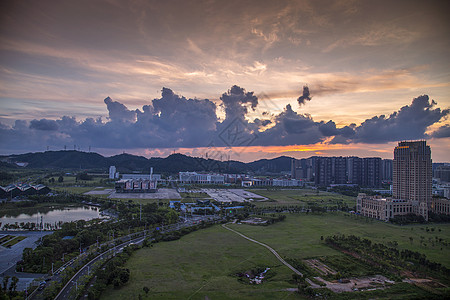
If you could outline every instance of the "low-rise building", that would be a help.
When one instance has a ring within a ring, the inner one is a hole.
[[[385,198],[381,196],[369,196],[363,193],[359,193],[357,199],[356,212],[364,216],[381,220],[388,222],[390,218],[392,218],[397,215],[406,215],[412,213],[416,213],[419,208],[419,204],[409,200],[394,199],[390,198]]]
[[[264,187],[268,186],[287,187],[299,187],[303,186],[303,181],[296,179],[278,179],[262,178],[264,179],[258,178],[246,178],[242,180],[241,186],[244,187],[260,187],[258,186]]]
[[[208,174],[193,172],[179,172],[179,180],[181,183],[202,184],[224,184],[225,182],[225,177],[224,175],[216,174]]]
[[[124,179],[129,180],[127,179],[137,180],[141,179],[142,180],[154,180],[161,181],[161,174],[122,174],[122,179]]]
[[[441,198],[432,198],[431,202],[429,205],[428,209],[433,212],[437,214],[441,214],[450,215],[450,201],[449,199]]]
[[[121,180],[115,182],[115,191],[118,193],[153,193],[157,191],[157,180],[127,179],[121,179]]]

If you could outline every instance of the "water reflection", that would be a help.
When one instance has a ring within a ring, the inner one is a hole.
[[[2,216],[0,219],[0,226],[3,230],[8,229],[19,229],[19,228],[28,230],[45,229],[52,230],[60,228],[62,223],[80,220],[84,220],[86,221],[98,218],[106,218],[106,216],[101,215],[99,210],[97,207],[87,206],[83,206],[79,207],[51,207],[39,208],[39,211],[32,213],[22,213],[14,216],[8,215]]]

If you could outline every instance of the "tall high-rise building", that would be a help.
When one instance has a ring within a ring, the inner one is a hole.
[[[363,186],[372,187],[380,187],[381,185],[381,165],[382,161],[381,158],[374,157],[372,158],[363,158],[362,169],[362,184]]]
[[[109,179],[115,179],[116,177],[116,167],[114,166],[110,166],[109,171]]]
[[[427,204],[432,200],[432,164],[430,147],[426,145],[426,141],[406,141],[400,142],[394,150],[393,171],[393,199],[411,200],[416,214],[421,215],[428,220],[428,213]]]
[[[383,159],[381,164],[382,174],[381,180],[388,181],[392,181],[393,171],[393,160],[391,159]]]

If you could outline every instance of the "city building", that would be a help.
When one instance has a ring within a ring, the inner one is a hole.
[[[130,179],[122,179],[120,180],[115,182],[115,189],[116,193],[153,193],[157,191],[157,180],[153,179],[154,180]]]
[[[368,196],[364,193],[360,193],[357,198],[357,206],[356,208],[357,212],[364,216],[377,219],[382,220],[387,222],[396,215],[404,215],[408,214],[413,213],[413,206],[411,201],[405,200],[396,199],[388,198],[384,198],[381,196]]]
[[[305,181],[311,181],[314,177],[314,171],[315,161],[316,157],[310,157],[312,158],[304,159],[293,159],[291,163],[291,176],[293,179],[297,179]]]
[[[117,179],[119,178],[119,174],[120,173],[116,172],[116,167],[114,166],[110,166],[109,171],[109,179]]]
[[[429,206],[429,211],[439,214],[441,214],[450,215],[450,201],[449,199],[441,198],[432,198],[431,202]]]
[[[438,181],[442,183],[446,182],[450,182],[450,165],[440,165],[434,170],[433,174],[433,178],[437,179]]]
[[[431,151],[430,147],[426,145],[426,141],[400,142],[394,150],[393,173],[393,198],[398,199],[409,200],[413,202],[413,206],[417,215],[421,215],[428,220],[428,204],[432,198],[432,168]]]
[[[200,184],[224,184],[225,182],[225,177],[224,175],[216,174],[207,174],[192,172],[179,172],[179,180],[181,183]]]
[[[359,194],[357,198],[357,212],[365,216],[379,219],[387,221],[396,215],[404,215],[410,213],[422,216],[426,220],[428,220],[428,210],[432,205],[432,169],[431,150],[425,141],[405,141],[400,143],[394,149],[393,172],[393,194],[392,198],[386,198],[370,196],[363,194]]]
[[[392,181],[393,167],[393,160],[391,159],[383,159],[381,163],[381,180],[384,181]]]
[[[13,198],[17,196],[38,195],[43,195],[47,194],[51,191],[50,188],[44,185],[40,184],[36,185],[32,185],[25,183],[22,183],[18,184],[11,184],[5,187],[0,186],[0,199],[11,198]]]
[[[383,180],[392,181],[392,160],[383,160],[377,157],[361,158],[352,156],[350,157],[319,157],[315,156],[307,159],[293,159],[291,165],[291,178],[295,179],[299,179],[303,181],[314,181],[316,186],[325,186],[349,184],[354,184],[365,187],[372,188],[381,188]]]
[[[301,180],[293,179],[284,179],[286,178],[281,179],[259,178],[244,178],[241,183],[242,187],[259,187],[257,186],[265,187],[269,186],[288,187],[299,187],[303,186],[303,182]]]
[[[149,180],[153,179],[159,181],[161,181],[161,174],[122,174],[122,179],[127,179],[140,180],[138,179],[145,180]]]

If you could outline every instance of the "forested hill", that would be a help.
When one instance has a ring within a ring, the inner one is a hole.
[[[51,151],[22,154],[18,155],[0,156],[0,161],[4,167],[22,165],[26,168],[78,169],[86,170],[95,169],[102,169],[106,170],[112,165],[116,166],[117,170],[122,173],[135,171],[144,172],[148,172],[152,166],[155,173],[176,173],[182,171],[209,171],[229,173],[240,173],[253,172],[257,174],[262,174],[279,173],[283,171],[290,171],[291,162],[292,158],[283,156],[273,159],[265,159],[259,160],[249,163],[245,163],[237,161],[222,161],[188,156],[181,154],[173,154],[165,158],[152,158],[148,159],[142,156],[127,154],[122,154],[109,157],[105,157],[97,153],[70,150],[68,151]]]

